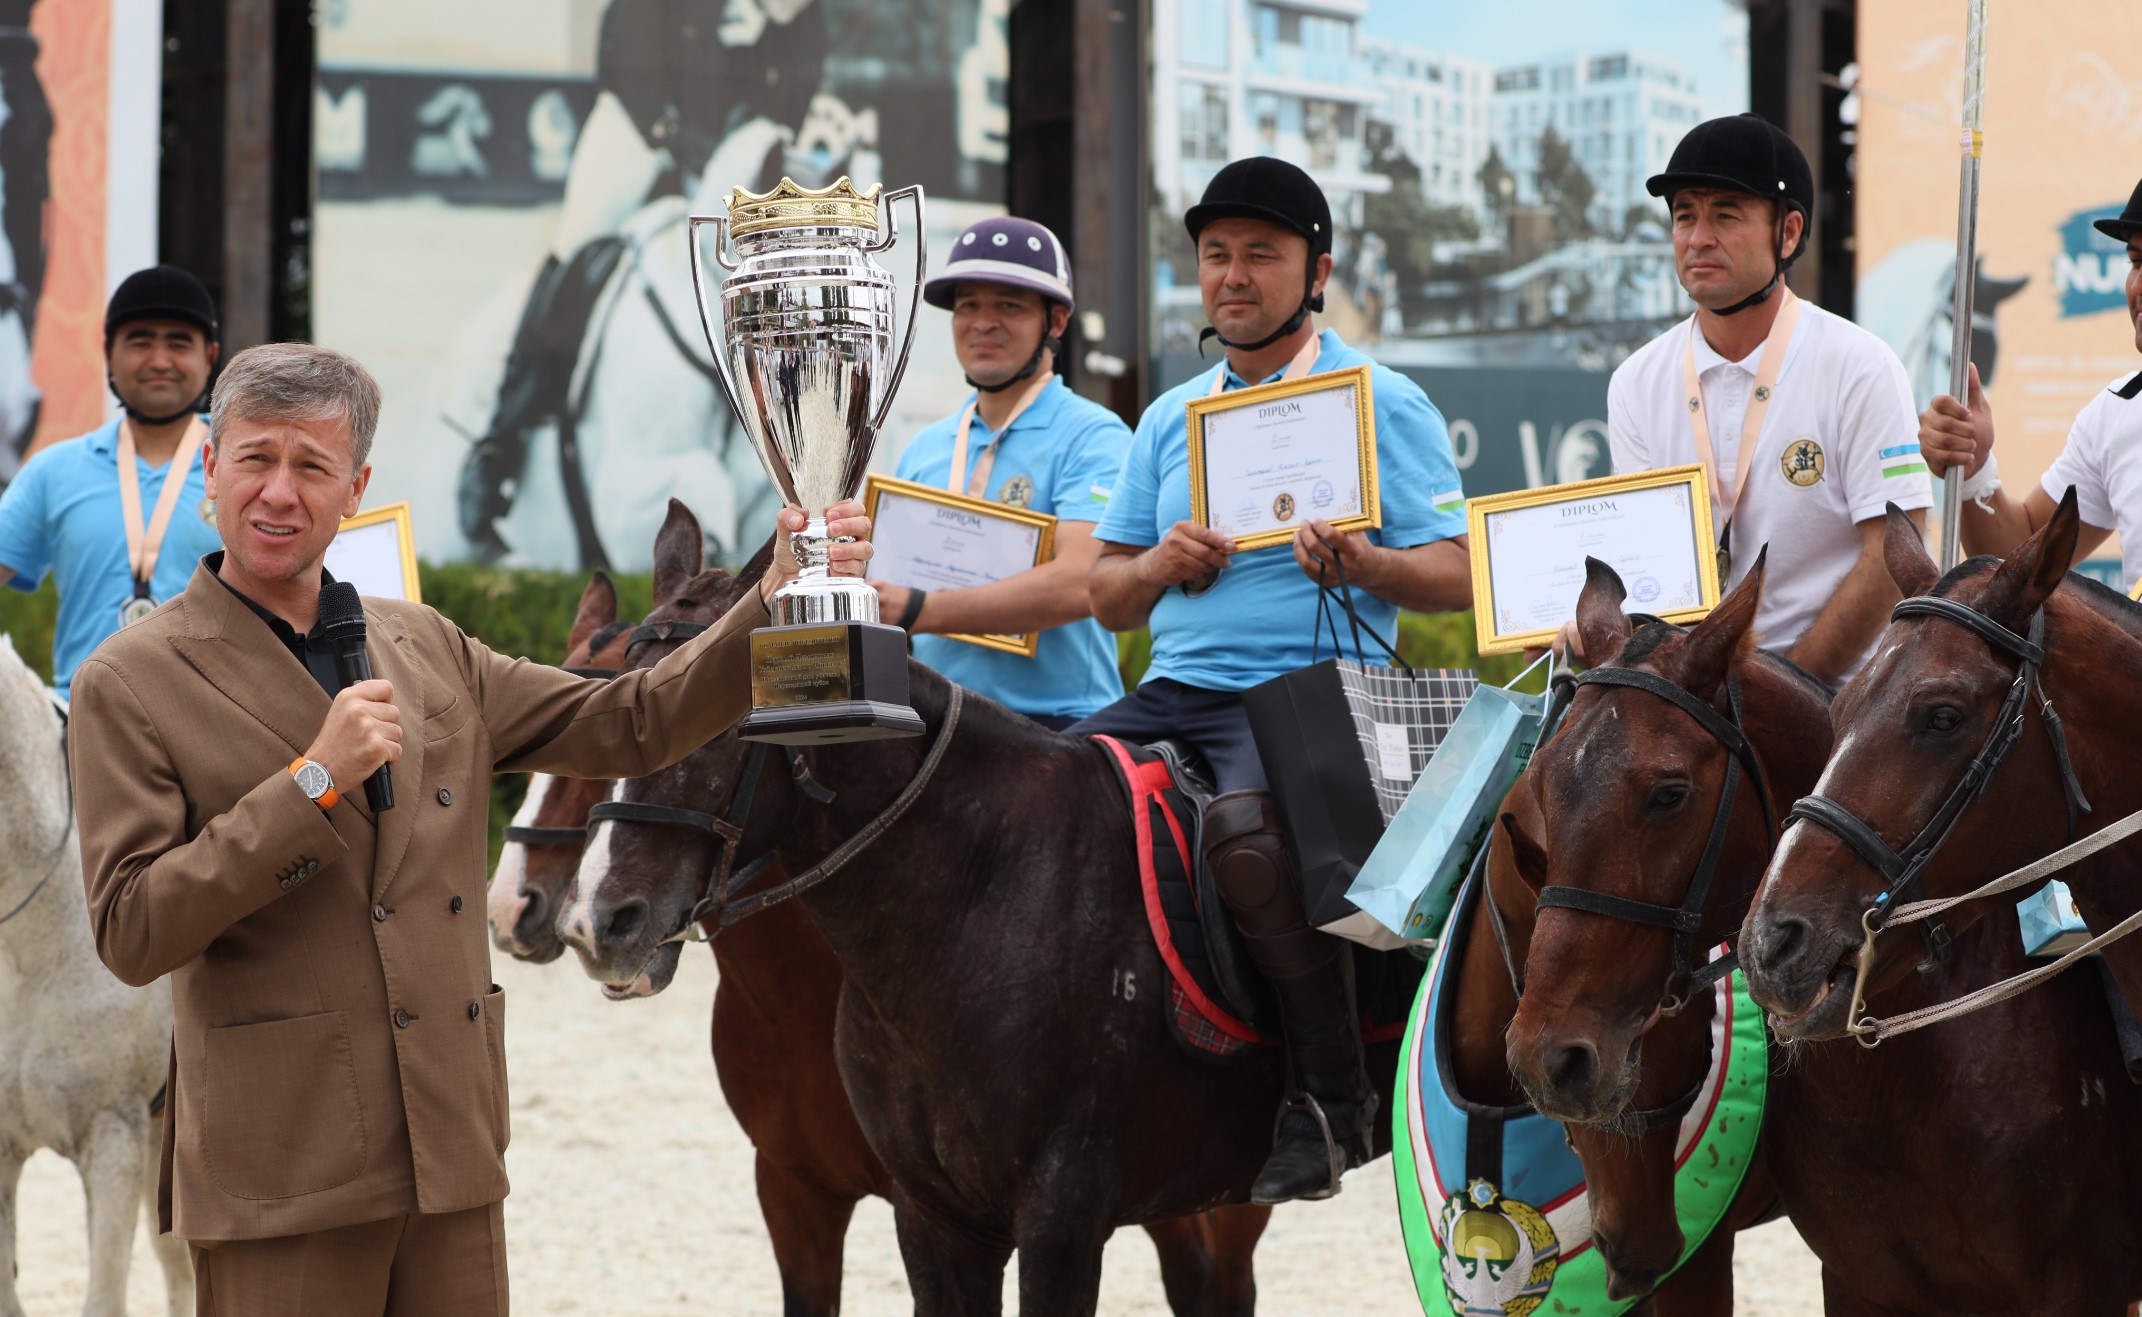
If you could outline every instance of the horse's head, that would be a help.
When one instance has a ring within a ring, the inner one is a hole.
[[[2038,814],[2057,828],[2065,806],[2049,737],[2026,728],[2029,693],[2008,713],[2014,750],[1998,777],[2000,808],[1973,807],[1958,791],[1969,764],[1998,741],[2021,661],[1970,627],[1941,616],[1903,615],[1892,621],[1866,666],[1841,694],[1834,708],[1835,749],[1815,793],[1862,822],[1886,846],[1911,854],[1915,839],[1953,803],[1955,830],[1922,871],[1922,889],[1903,898],[1953,896],[2005,866],[2033,858]],[[1785,833],[1747,917],[1740,948],[1751,992],[1771,1015],[1775,1032],[1790,1041],[1832,1038],[1844,1034],[1866,915],[1889,886],[1884,877],[1833,827],[1798,817]],[[1928,595],[1956,602],[2021,638],[2060,585],[2077,543],[2079,520],[2072,490],[2050,519],[2003,563],[1976,557],[1941,578],[1909,519],[1891,506],[1884,553],[1890,573],[1906,598]],[[1891,935],[1874,970],[1874,986],[1894,986],[1918,958],[1918,937]],[[1967,921],[1970,907],[1963,907],[1949,921]]]
[[[673,976],[692,913],[720,871],[726,842],[701,823],[721,823],[742,783],[752,747],[729,731],[665,770],[616,784],[609,798],[666,813],[668,821],[609,819],[592,828],[570,902],[558,913],[557,932],[580,956],[583,967],[613,997],[652,995],[666,987]],[[673,499],[655,547],[654,609],[642,630],[663,624],[712,625],[756,588],[771,559],[771,542],[738,573],[703,569],[701,528],[691,513]],[[784,760],[775,755],[762,772],[727,862],[738,868],[770,851],[789,816],[795,790]],[[626,667],[650,667],[697,632],[689,631],[666,638],[643,634],[627,654]]]
[[[565,949],[555,930],[556,913],[568,893],[583,852],[588,810],[610,790],[606,781],[532,774],[524,802],[512,821],[488,890],[487,914],[495,946],[519,959],[548,964]],[[593,676],[621,668],[631,629],[619,621],[616,589],[606,574],[597,571],[584,590],[571,629],[564,667]]]
[[[1529,889],[1572,888],[1670,911],[1683,906],[1702,862],[1734,760],[1730,749],[1690,712],[1649,691],[1590,683],[1580,687],[1556,735],[1539,748],[1527,773],[1545,836],[1533,838],[1513,813],[1504,820],[1519,874]],[[1622,1117],[1646,1076],[1640,1064],[1644,1036],[1675,1008],[1674,930],[1550,901],[1541,901],[1526,958],[1525,992],[1506,1038],[1511,1070],[1539,1111],[1566,1121],[1604,1125]],[[1577,614],[1587,654],[1618,656],[1610,666],[1652,674],[1729,720],[1728,677],[1748,659],[1763,575],[1761,563],[1711,614],[1687,632],[1658,623],[1634,630],[1622,610],[1623,584],[1610,567],[1592,560]],[[1757,786],[1741,774],[1718,868],[1742,864],[1752,878],[1768,845]],[[1681,940],[1693,951],[1716,944],[1739,920],[1730,885],[1722,882],[1705,893],[1701,927]],[[1702,1074],[1700,1057],[1675,1080],[1691,1087]]]

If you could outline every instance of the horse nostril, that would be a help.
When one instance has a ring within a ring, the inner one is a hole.
[[[1597,1051],[1587,1042],[1567,1045],[1556,1055],[1549,1068],[1549,1079],[1556,1091],[1566,1094],[1586,1093],[1593,1087],[1598,1073]]]
[[[623,903],[612,912],[605,926],[603,941],[628,941],[637,934],[646,921],[648,910],[645,902],[635,899]]]
[[[521,890],[523,902],[522,913],[517,923],[534,928],[546,919],[547,899],[542,891],[524,885]]]
[[[1772,967],[1784,967],[1793,963],[1809,943],[1811,932],[1805,921],[1797,916],[1783,916],[1771,920],[1768,936],[1761,940],[1760,962]]]

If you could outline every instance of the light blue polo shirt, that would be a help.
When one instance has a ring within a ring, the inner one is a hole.
[[[0,563],[14,570],[10,584],[25,592],[35,591],[48,572],[55,578],[59,602],[53,656],[54,685],[65,697],[78,664],[118,628],[118,613],[133,595],[117,467],[118,419],[87,434],[53,444],[32,456],[0,496]],[[151,576],[151,593],[159,603],[183,593],[202,556],[222,547],[218,530],[207,515],[202,458],[195,453]],[[144,518],[151,518],[169,467],[153,467],[136,457]]]
[[[1059,378],[1052,379],[1037,400],[998,439],[977,413],[970,428],[967,467],[959,486],[964,493],[982,453],[993,444],[997,448],[987,498],[1050,513],[1065,521],[1097,522],[1108,505],[1111,486],[1131,439],[1129,428],[1109,410],[1072,392]],[[1030,716],[1084,717],[1122,696],[1114,637],[1090,618],[1043,631],[1032,659],[944,637],[923,634],[913,638],[914,656],[949,679]],[[922,430],[905,448],[895,471],[899,478],[946,489],[962,405],[960,410]]]
[[[1149,616],[1154,651],[1144,679],[1166,678],[1208,690],[1239,691],[1310,664],[1315,658],[1316,583],[1299,568],[1289,544],[1237,553],[1209,590],[1193,599],[1177,587],[1165,591]],[[1466,531],[1462,488],[1443,417],[1416,383],[1348,346],[1329,329],[1323,331],[1313,373],[1370,364],[1382,524],[1368,535],[1380,546],[1403,549],[1458,536]],[[1223,361],[1154,401],[1141,418],[1109,505],[1095,533],[1104,541],[1141,547],[1155,546],[1176,523],[1192,517],[1185,407],[1209,393],[1216,374],[1225,370],[1228,390],[1248,386]],[[1395,645],[1396,606],[1356,589],[1353,597],[1361,617]],[[1350,658],[1353,644],[1342,614],[1338,630]],[[1374,664],[1380,651],[1364,637],[1363,654]],[[1333,656],[1328,636],[1320,657]]]

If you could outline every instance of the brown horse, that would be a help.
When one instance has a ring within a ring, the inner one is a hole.
[[[1731,720],[1765,770],[1723,799],[1731,758],[1726,743],[1666,697],[1592,679],[1578,689],[1560,723],[1513,789],[1457,967],[1461,1006],[1453,1022],[1453,1064],[1463,1091],[1476,1102],[1530,1105],[1564,1124],[1586,1173],[1595,1245],[1607,1267],[1610,1298],[1655,1294],[1652,1311],[1661,1315],[1731,1312],[1733,1235],[1771,1210],[1777,1197],[1760,1159],[1744,1178],[1734,1205],[1703,1246],[1662,1285],[1686,1245],[1673,1205],[1679,1118],[1710,1066],[1712,994],[1677,987],[1671,930],[1566,907],[1541,908],[1541,890],[1556,882],[1666,909],[1683,905],[1715,826],[1725,830],[1697,924],[1683,935],[1691,950],[1714,946],[1735,928],[1771,851],[1767,824],[1814,782],[1826,751],[1827,689],[1789,665],[1752,650],[1748,628],[1760,598],[1761,565],[1709,617],[1687,632],[1657,623],[1632,632],[1618,576],[1594,561],[1577,612],[1588,654],[1618,656],[1609,667],[1649,674]],[[1492,925],[1500,918],[1511,950],[1506,961]],[[1669,993],[1687,997],[1685,1010],[1668,1003]]]
[[[1100,747],[1049,732],[912,664],[911,701],[927,725],[923,736],[803,751],[810,778],[834,794],[830,805],[806,802],[784,770],[757,779],[731,856],[697,828],[612,824],[597,830],[560,929],[593,977],[610,984],[666,980],[677,946],[663,941],[693,918],[716,870],[775,855],[785,872],[817,882],[819,864],[867,830],[874,839],[857,861],[799,897],[843,969],[833,1050],[871,1145],[887,1163],[905,1264],[919,1314],[1000,1312],[1004,1265],[1018,1252],[1020,1311],[1032,1316],[1095,1311],[1103,1243],[1118,1225],[1153,1223],[1243,1201],[1268,1148],[1280,1094],[1279,1057],[1260,1051],[1230,1067],[1193,1059],[1171,1037],[1164,1015],[1166,972],[1148,934],[1126,797]],[[621,785],[619,801],[712,821],[737,800],[750,747],[726,735],[665,772]],[[697,535],[658,548],[658,607],[648,621],[714,622],[756,579],[713,571],[678,579],[676,565],[697,562]],[[1241,1245],[1263,1219],[1231,1210],[1211,1222]],[[1233,1294],[1177,1311],[1248,1311],[1246,1267]],[[1396,1049],[1377,1047],[1370,1058],[1387,1092]],[[652,664],[669,644],[644,645],[634,660]],[[886,823],[886,808],[906,793],[913,807]],[[959,709],[946,754],[929,758]]]
[[[719,975],[713,1004],[712,1051],[724,1098],[754,1145],[757,1194],[783,1285],[785,1317],[812,1317],[839,1312],[845,1235],[857,1203],[867,1196],[890,1197],[890,1180],[857,1123],[835,1064],[832,1038],[841,979],[839,963],[800,905],[779,906],[712,942]],[[536,776],[507,836],[491,897],[493,936],[500,948],[523,959],[547,964],[565,949],[554,925],[584,850],[589,810],[610,793],[611,782]],[[1254,1308],[1253,1252],[1269,1218],[1269,1208],[1249,1206],[1148,1223],[1167,1297],[1177,1317],[1251,1312]],[[600,571],[585,589],[572,627],[565,667],[596,676],[621,668],[634,632],[618,620],[617,592]],[[686,532],[683,512],[671,545],[682,580],[698,573],[696,522]]]
[[[1797,1229],[1823,1263],[1825,1310],[1834,1317],[1912,1314],[2117,1314],[2141,1288],[2131,1187],[2142,1172],[2142,1095],[2125,1081],[2102,988],[2094,975],[2069,975],[1970,1020],[1941,1025],[1868,1051],[1845,1041],[1792,1047],[1771,1075],[1763,1138],[1764,1162]],[[1651,727],[1618,758],[1568,755],[1590,859],[1623,893],[1662,903],[1675,896],[1667,866],[1630,868],[1661,828],[1654,807],[1687,811],[1720,777],[1715,743],[1661,702],[1648,713],[1622,695],[1619,724]],[[1660,971],[1664,934],[1652,932],[1648,975],[1627,975],[1622,967],[1644,952],[1638,931],[1593,918],[1571,924],[1555,970],[1567,994],[1570,1022],[1539,1016],[1547,1044],[1533,1049],[1550,1078],[1563,1048],[1582,1041],[1599,1057],[1617,1057],[1634,1021],[1655,1011],[1667,979]],[[2011,903],[1956,934],[1948,959],[1894,991],[1897,1006],[1950,997],[2025,967]],[[1814,711],[1774,723],[1756,712],[1759,656],[1746,655],[1740,640],[1729,665],[1746,689],[1748,719],[1780,801],[1808,782],[1810,760],[1831,738]],[[1885,686],[1922,687],[1879,657],[1840,698],[1834,717],[1836,757],[1818,781],[1830,789],[1836,768],[1869,737],[1851,712]],[[1749,893],[1724,867],[1705,904],[1705,931],[1738,922]],[[1739,944],[1754,995],[1771,1009],[1763,941],[1745,931]],[[1790,830],[1757,894],[1766,903],[1793,849],[1809,845],[1804,826]],[[1685,778],[1691,789],[1678,803],[1657,793]],[[1743,821],[1737,845],[1763,840]],[[1613,1067],[1602,1065],[1596,1083],[1612,1083]]]

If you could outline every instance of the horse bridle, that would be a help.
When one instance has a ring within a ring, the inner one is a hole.
[[[1901,600],[1892,611],[1891,622],[1910,617],[1932,617],[1963,626],[1994,648],[2018,659],[2018,669],[1988,736],[1954,788],[1926,824],[1900,851],[1890,846],[1875,829],[1831,798],[1814,794],[1794,803],[1786,826],[1805,819],[1836,835],[1887,884],[1862,920],[1869,945],[1893,911],[1920,892],[1924,870],[1956,829],[1965,811],[1980,799],[2020,738],[2030,698],[2035,693],[2059,765],[2071,843],[2075,837],[2080,813],[2091,809],[2074,772],[2062,724],[2042,686],[2044,608],[2032,613],[2027,639],[1973,608],[1946,597],[1919,596]],[[1951,939],[1943,921],[1937,918],[1923,924],[1930,966],[1947,960]]]
[[[0,913],[0,926],[5,924],[23,913],[58,873],[65,858],[68,839],[73,835],[76,819],[76,804],[71,772],[71,760],[66,731],[67,715],[54,701],[54,708],[59,712],[61,724],[60,744],[63,775],[67,788],[67,812],[51,858],[43,874],[26,895],[4,913]]]
[[[704,833],[714,839],[716,854],[701,895],[677,929],[657,943],[657,947],[711,938],[704,924],[711,919],[717,932],[819,885],[890,828],[908,811],[940,767],[961,717],[963,690],[953,685],[942,724],[916,775],[884,810],[812,868],[766,891],[743,896],[776,859],[772,849],[737,870],[734,865],[772,747],[767,742],[753,742],[725,814],[640,802],[604,801],[591,808],[582,840],[602,821],[688,829]],[[814,779],[799,749],[787,747],[792,778],[798,790],[797,816],[808,802],[829,806],[838,796]],[[641,642],[684,639],[708,629],[704,623],[667,622],[647,625],[635,631],[626,655]]]
[[[1729,759],[1724,786],[1702,851],[1681,904],[1673,906],[1565,885],[1545,885],[1539,891],[1535,909],[1564,908],[1671,931],[1673,938],[1673,971],[1660,1010],[1667,1015],[1679,1009],[1694,993],[1712,985],[1739,966],[1736,954],[1698,964],[1704,910],[1722,855],[1743,774],[1749,779],[1762,810],[1768,843],[1774,850],[1779,831],[1760,762],[1743,731],[1738,677],[1727,677],[1727,718],[1682,687],[1655,674],[1631,668],[1601,667],[1585,672],[1575,684],[1627,687],[1664,699],[1686,713],[1727,750]]]

